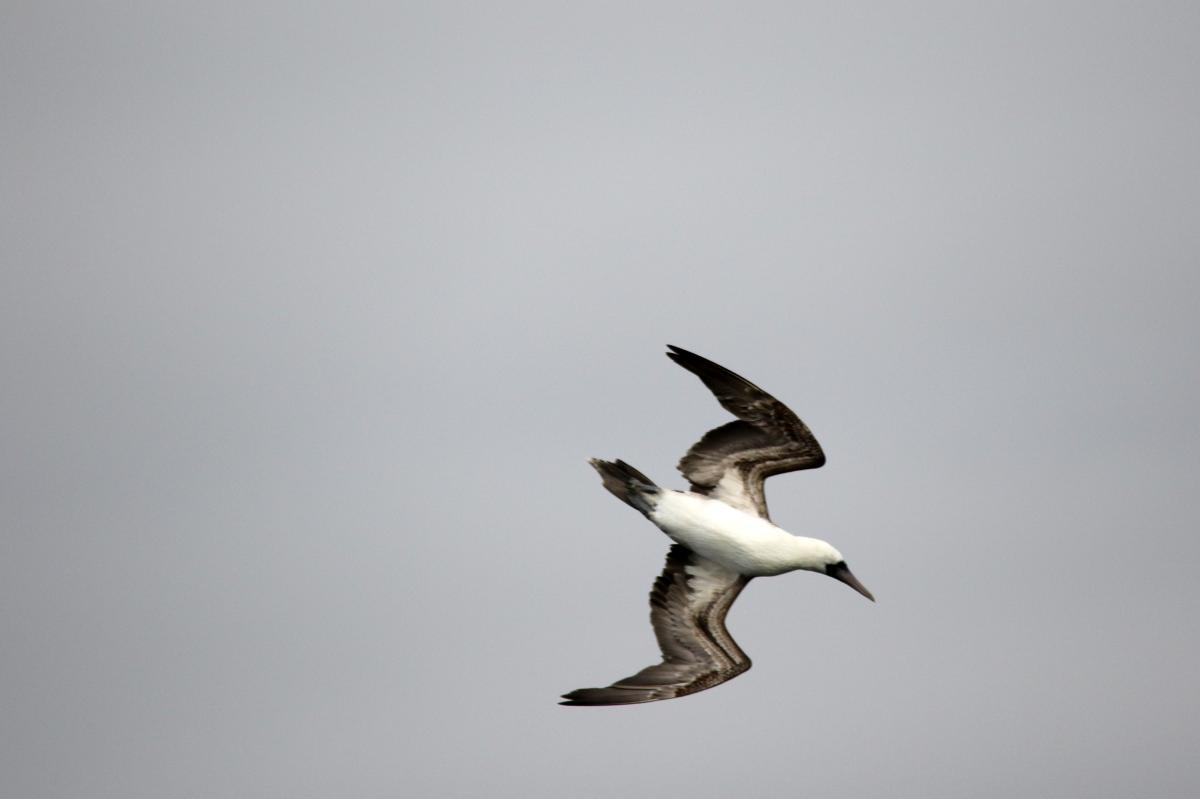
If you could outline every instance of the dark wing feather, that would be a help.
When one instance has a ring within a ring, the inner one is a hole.
[[[768,393],[731,371],[705,358],[677,347],[670,346],[669,358],[698,376],[723,406],[739,419],[708,432],[679,462],[678,468],[690,482],[693,490],[765,518],[768,514],[763,485],[767,477],[785,472],[819,467],[825,463],[824,453],[812,433],[796,414]]]
[[[608,705],[640,703],[680,697],[712,687],[735,677],[750,668],[751,662],[728,633],[724,621],[730,606],[750,579],[697,555],[682,545],[674,544],[669,552],[664,570],[657,579],[650,594],[651,620],[663,658],[661,663],[650,666],[607,687],[578,689],[563,696],[565,705]]]

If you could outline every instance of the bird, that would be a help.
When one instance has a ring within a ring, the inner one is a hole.
[[[597,706],[636,704],[684,697],[721,684],[749,670],[752,662],[725,628],[725,617],[733,603],[751,579],[802,570],[820,573],[841,581],[874,603],[874,596],[849,569],[842,554],[825,540],[793,535],[770,521],[763,485],[767,476],[821,467],[827,458],[808,426],[791,409],[752,382],[706,358],[670,344],[666,356],[698,377],[736,419],[709,431],[680,459],[677,468],[690,484],[688,492],[664,488],[624,461],[588,460],[600,475],[604,488],[643,515],[672,540],[663,569],[650,592],[651,622],[663,660],[606,687],[582,688],[563,694],[560,705]]]

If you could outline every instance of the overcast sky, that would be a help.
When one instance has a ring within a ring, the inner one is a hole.
[[[1186,796],[1200,788],[1200,580],[1200,53],[1197,3],[343,4],[7,3],[0,18],[0,770],[10,797],[922,797]],[[622,457],[665,485],[683,486],[672,466],[699,434],[728,418],[700,383],[661,355],[667,342],[700,352],[747,376],[795,408],[825,446],[828,466],[767,483],[774,520],[790,531],[830,539],[880,601],[873,605],[837,582],[804,573],[754,581],[730,613],[729,626],[756,666],[731,684],[681,700],[619,709],[559,708],[560,692],[610,682],[657,659],[645,601],[668,540],[604,491],[585,459]]]

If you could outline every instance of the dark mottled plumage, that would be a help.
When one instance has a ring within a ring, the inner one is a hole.
[[[692,490],[723,501],[730,505],[766,518],[768,514],[763,484],[767,477],[785,472],[821,467],[825,462],[825,456],[818,442],[803,421],[785,405],[760,388],[733,372],[705,358],[677,347],[669,346],[668,357],[698,376],[717,398],[721,405],[739,419],[707,432],[679,462],[678,469],[690,481]]]
[[[674,544],[669,551],[665,567],[650,593],[651,620],[663,658],[663,662],[648,667],[607,687],[578,689],[563,696],[565,705],[608,705],[641,703],[684,696],[722,683],[750,669],[751,661],[729,635],[724,623],[727,610],[750,579],[698,556],[682,545]]]

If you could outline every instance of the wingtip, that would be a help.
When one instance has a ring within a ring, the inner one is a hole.
[[[586,706],[586,702],[581,701],[581,694],[588,689],[577,689],[560,696],[561,701],[557,702],[561,706]]]
[[[682,366],[690,371],[694,371],[692,364],[706,361],[703,357],[685,349],[677,346],[667,344],[669,351],[664,354],[680,366]]]
[[[561,696],[562,701],[557,703],[561,706],[586,707],[616,707],[637,704],[641,704],[671,697],[654,696],[645,691],[636,692],[625,689],[616,689],[611,686],[607,688],[581,688]]]

